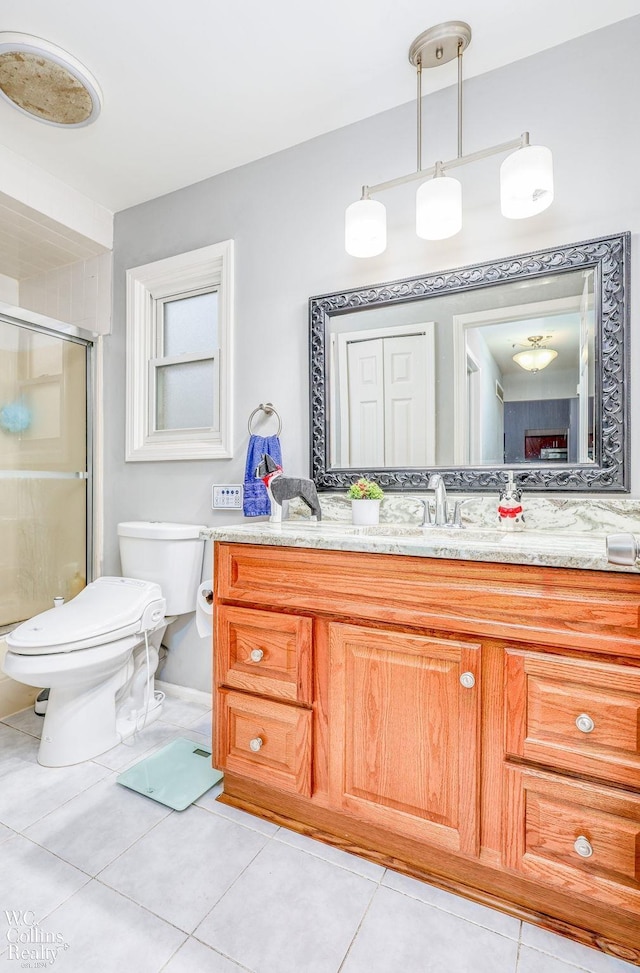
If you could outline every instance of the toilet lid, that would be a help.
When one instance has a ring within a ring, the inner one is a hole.
[[[18,652],[36,651],[43,646],[48,646],[52,652],[68,650],[73,643],[79,648],[89,640],[94,644],[105,641],[115,634],[119,637],[139,631],[141,619],[147,606],[162,599],[161,587],[156,583],[127,578],[103,577],[91,583],[69,602],[35,616],[22,624],[6,637],[8,647]]]

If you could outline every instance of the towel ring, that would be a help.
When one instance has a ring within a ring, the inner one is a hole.
[[[280,415],[270,402],[261,404],[253,410],[248,419],[248,430],[250,435],[253,435],[252,423],[256,415],[260,412],[264,412],[267,416],[274,415],[278,421],[278,427],[275,435],[279,436],[282,428],[282,423]]]

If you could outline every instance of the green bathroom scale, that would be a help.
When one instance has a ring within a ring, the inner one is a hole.
[[[178,738],[152,755],[142,760],[122,773],[117,778],[117,782],[139,793],[175,810],[184,810],[223,778],[223,773],[211,767],[211,750],[184,738]]]

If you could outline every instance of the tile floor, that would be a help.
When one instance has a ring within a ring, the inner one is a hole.
[[[118,772],[178,736],[209,743],[211,713],[199,703],[167,696],[162,718],[140,734],[133,746],[122,745],[83,765],[61,769],[40,768],[36,756],[42,721],[28,709],[0,722],[0,971],[16,972],[26,964],[11,948],[17,938],[29,940],[19,946],[38,953],[29,965],[69,973],[334,973],[630,973],[637,968],[517,920],[215,802],[217,787],[184,812],[174,812],[115,783]],[[52,964],[47,944],[57,936],[61,946]]]

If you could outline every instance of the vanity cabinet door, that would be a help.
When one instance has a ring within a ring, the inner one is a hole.
[[[330,626],[329,709],[329,803],[361,819],[453,851],[477,856],[479,846],[478,817],[479,768],[480,644],[448,640],[336,623]]]

